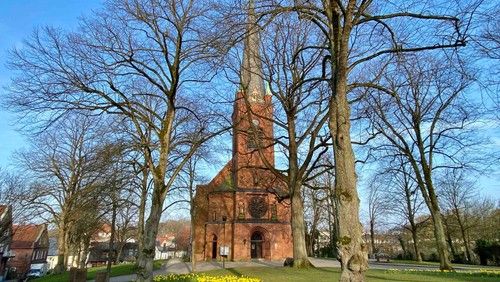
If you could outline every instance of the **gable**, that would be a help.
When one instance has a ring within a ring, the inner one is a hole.
[[[211,181],[207,186],[210,187],[211,190],[216,191],[229,191],[234,190],[234,186],[232,178],[232,170],[231,168],[232,164],[232,160],[230,160],[222,169]]]

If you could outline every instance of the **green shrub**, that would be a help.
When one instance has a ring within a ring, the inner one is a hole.
[[[481,239],[476,241],[476,246],[474,250],[479,257],[480,259],[480,264],[483,265],[487,265],[489,260],[490,261],[491,261],[498,265],[500,264],[500,245],[498,242],[494,241],[489,241]]]

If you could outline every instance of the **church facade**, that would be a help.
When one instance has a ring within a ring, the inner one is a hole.
[[[194,201],[194,219],[193,223],[194,233],[193,244],[194,260],[220,260],[224,254],[228,260],[241,261],[255,259],[280,260],[292,256],[293,252],[290,221],[291,217],[290,203],[285,200],[279,202],[275,192],[286,187],[267,167],[274,167],[273,113],[272,96],[266,95],[259,52],[259,39],[258,32],[252,30],[255,17],[251,7],[248,18],[248,35],[245,41],[243,60],[241,70],[241,88],[236,94],[232,118],[233,126],[233,147],[232,158],[207,185],[198,185]]]

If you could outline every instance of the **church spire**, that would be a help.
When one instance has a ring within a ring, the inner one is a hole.
[[[259,27],[257,23],[257,19],[255,13],[254,0],[249,0],[246,34],[244,45],[243,61],[241,67],[241,86],[250,102],[260,102],[264,101],[265,90],[264,85],[264,81],[262,75],[262,64],[259,51],[260,47]]]

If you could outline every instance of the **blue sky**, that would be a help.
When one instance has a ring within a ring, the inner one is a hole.
[[[65,28],[74,28],[78,21],[78,17],[89,13],[94,9],[102,5],[102,0],[0,0],[0,85],[5,86],[9,80],[9,72],[5,65],[7,51],[16,46],[20,46],[23,40],[29,36],[34,28],[49,25]],[[6,167],[10,162],[10,157],[13,151],[21,147],[25,144],[24,138],[16,129],[14,116],[3,109],[0,109],[0,167]]]
[[[28,37],[34,28],[49,25],[67,29],[76,28],[79,16],[90,14],[93,9],[99,8],[102,4],[102,0],[0,0],[0,86],[8,84],[10,74],[5,65],[5,60],[8,50],[16,46],[21,46],[23,39]],[[15,150],[23,147],[26,143],[25,139],[16,129],[14,115],[8,112],[4,109],[0,109],[0,167],[7,167],[11,162],[10,157]],[[490,174],[482,177],[479,183],[483,194],[489,196],[496,198],[500,198],[500,175],[498,171],[494,171]],[[491,135],[494,140],[494,145],[497,149],[500,144],[498,125],[491,128]]]

